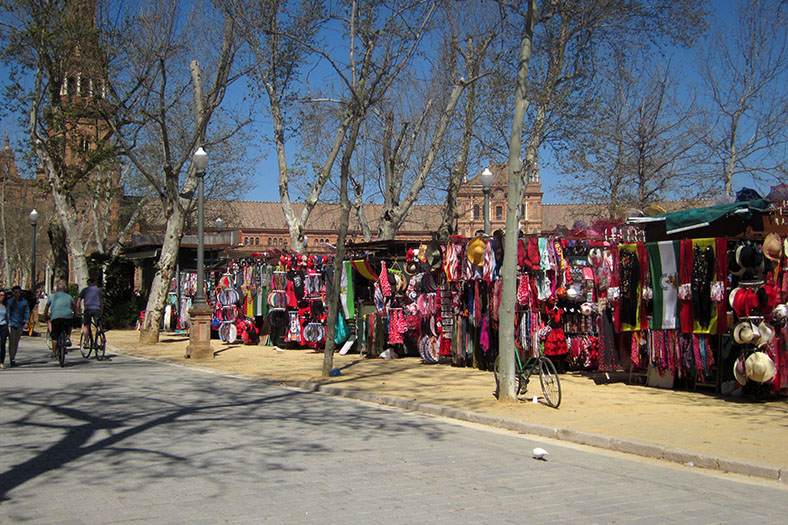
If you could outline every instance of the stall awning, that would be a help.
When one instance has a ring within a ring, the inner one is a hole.
[[[644,224],[661,222],[665,223],[666,234],[672,234],[703,227],[723,218],[735,214],[746,219],[754,211],[764,211],[770,207],[770,202],[764,198],[755,200],[722,204],[701,208],[673,212],[647,217],[633,217],[626,219],[629,224]]]
[[[124,257],[130,259],[143,259],[154,258],[158,257],[160,250],[158,249],[150,249],[152,250],[136,251],[137,252],[124,253]]]

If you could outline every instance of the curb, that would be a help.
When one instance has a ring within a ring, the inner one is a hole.
[[[543,437],[675,463],[690,467],[695,467],[756,477],[784,483],[788,483],[788,467],[714,456],[709,454],[640,440],[615,437],[596,433],[544,425],[422,402],[304,381],[278,382],[261,378],[231,374],[217,371],[225,375],[264,382],[271,385],[336,396],[381,405],[493,427],[525,434]],[[107,345],[115,353],[144,360],[161,362],[206,371],[204,368],[182,364],[169,360],[141,356]]]

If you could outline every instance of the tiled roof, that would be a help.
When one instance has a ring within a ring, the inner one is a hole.
[[[222,217],[226,225],[240,227],[250,231],[258,229],[265,230],[281,230],[286,231],[288,227],[280,202],[230,201],[223,202],[213,201],[209,207]],[[441,220],[442,206],[433,205],[413,205],[410,210],[405,222],[400,230],[402,232],[430,232],[438,230]],[[336,231],[339,226],[340,208],[338,204],[319,204],[312,209],[305,229],[313,231]],[[383,206],[379,204],[369,204],[364,207],[367,220],[372,233],[376,232]],[[360,231],[358,219],[355,213],[351,209],[349,231]],[[303,209],[304,203],[293,203],[294,212],[298,215]],[[221,208],[229,215],[222,215]]]

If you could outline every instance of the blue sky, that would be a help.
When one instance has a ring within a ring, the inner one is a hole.
[[[258,115],[259,121],[255,123],[255,136],[260,136],[260,141],[251,141],[248,150],[255,163],[254,174],[248,181],[242,198],[258,201],[278,201],[278,171],[275,154],[268,138],[272,132],[269,120],[263,115]],[[549,152],[544,152],[540,162],[540,171],[544,196],[543,202],[548,203],[562,202],[562,198],[556,193],[555,186],[561,176],[556,163],[550,157]],[[0,123],[0,133],[9,135],[12,146],[16,151],[20,170],[26,169],[22,161],[24,142],[24,131],[20,129],[16,117],[3,114]],[[693,84],[691,68],[695,52],[675,49],[673,59],[681,64],[689,84]],[[727,1],[716,1],[711,3],[715,15],[723,19],[728,18],[735,2]],[[759,187],[751,181],[737,181],[733,190],[737,190],[743,185],[754,186],[757,190],[768,192],[768,187]],[[288,158],[290,163],[295,153],[295,142],[289,144]],[[243,89],[239,86],[231,91],[235,97],[241,97]],[[469,166],[469,172],[472,174],[483,167]],[[695,87],[688,84],[687,88],[690,92]],[[0,75],[6,74],[4,70],[0,69]],[[313,75],[312,80],[316,80]]]

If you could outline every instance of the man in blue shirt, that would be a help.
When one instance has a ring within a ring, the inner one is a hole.
[[[21,296],[21,287],[17,285],[12,288],[12,296],[8,301],[7,309],[9,318],[8,322],[9,326],[9,350],[10,366],[13,367],[17,365],[15,359],[22,332],[28,330],[28,323],[30,315],[30,310],[28,302]]]
[[[101,317],[103,313],[103,296],[94,279],[88,279],[88,286],[80,291],[76,304],[77,311],[82,310],[84,315],[82,326],[82,338],[83,344],[87,344],[87,328],[93,318],[97,326],[101,327]]]
[[[65,282],[61,281],[57,283],[57,292],[51,295],[48,299],[45,307],[44,316],[49,319],[50,337],[52,341],[52,351],[51,358],[57,357],[57,344],[59,335],[64,332],[70,332],[72,319],[76,311],[76,305],[74,300],[66,291],[66,286]],[[49,316],[51,310],[51,319]]]

